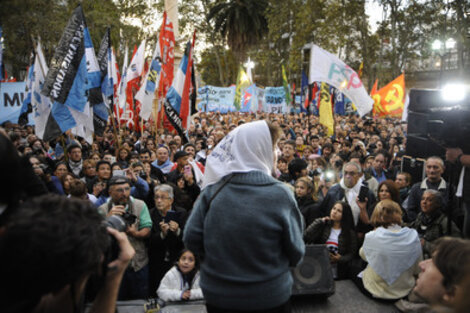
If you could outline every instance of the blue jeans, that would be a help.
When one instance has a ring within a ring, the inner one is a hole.
[[[148,279],[149,275],[148,264],[141,269],[135,272],[131,267],[127,268],[124,274],[119,291],[118,300],[128,300],[143,299],[147,299],[148,295]]]

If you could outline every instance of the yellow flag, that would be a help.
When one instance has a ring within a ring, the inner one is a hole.
[[[334,122],[332,109],[331,98],[329,90],[329,86],[323,82],[321,84],[320,96],[319,115],[319,122],[328,128],[328,132],[327,135],[330,136],[334,134]]]
[[[250,84],[249,78],[241,66],[240,67],[237,78],[236,86],[236,90],[235,94],[234,103],[235,108],[239,111],[241,107],[241,98],[243,90],[247,88]]]

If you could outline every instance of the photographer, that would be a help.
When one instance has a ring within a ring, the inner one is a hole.
[[[465,215],[463,231],[465,238],[470,238],[470,155],[463,153],[462,149],[458,148],[448,148],[446,151],[446,160],[459,166],[460,170],[459,182],[457,186],[457,191],[456,196],[463,198],[463,207]]]
[[[103,219],[90,202],[51,195],[36,198],[24,204],[14,212],[10,221],[0,232],[0,274],[1,278],[0,283],[0,300],[3,312],[84,312],[83,292],[90,275],[97,272],[100,268],[107,267],[103,283],[89,312],[111,313],[115,311],[116,297],[123,274],[134,253],[126,235],[110,228],[106,229],[103,225]],[[109,234],[115,237],[119,245],[120,250],[118,258],[107,265],[103,265],[103,256],[109,245]]]
[[[147,206],[143,201],[130,197],[131,187],[129,179],[123,176],[113,176],[108,182],[108,191],[110,196],[109,200],[98,208],[99,212],[104,216],[119,215],[123,217],[127,223],[127,228],[126,232],[129,237],[129,240],[136,252],[135,257],[131,260],[130,265],[125,272],[119,293],[119,300],[141,299],[147,297],[148,291],[148,256],[145,244],[145,239],[149,237],[152,224]]]

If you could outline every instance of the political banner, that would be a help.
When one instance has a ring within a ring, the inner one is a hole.
[[[233,104],[235,96],[235,86],[229,87],[217,87],[208,85],[198,89],[199,96],[202,98],[198,105],[204,112],[217,112],[224,113],[228,113]]]
[[[25,95],[26,82],[9,82],[7,83],[0,83],[0,124],[9,121],[13,123],[17,123]],[[33,122],[33,118],[29,118],[29,122]]]
[[[336,56],[315,45],[312,46],[310,58],[309,84],[318,81],[328,83],[341,91],[347,97],[356,104],[357,110],[360,116],[367,114],[372,108],[374,101],[368,94],[358,75],[355,71]]]
[[[256,88],[256,104],[257,102],[256,112],[267,112],[265,97],[265,91],[263,88],[257,87]]]
[[[285,95],[285,91],[284,87],[266,87],[265,90],[265,99],[267,111],[269,113],[286,113],[287,111]]]

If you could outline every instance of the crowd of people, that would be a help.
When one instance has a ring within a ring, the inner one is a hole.
[[[166,130],[131,131],[124,127],[119,129],[117,138],[111,125],[91,143],[68,133],[57,141],[46,142],[35,136],[33,127],[5,123],[0,130],[0,167],[4,176],[0,198],[0,245],[2,274],[14,276],[16,282],[31,281],[31,274],[40,282],[48,279],[42,275],[70,266],[76,276],[64,276],[57,285],[31,286],[20,296],[29,298],[18,307],[14,293],[23,289],[16,284],[2,295],[12,313],[48,305],[45,295],[59,292],[78,300],[91,273],[101,272],[105,287],[94,299],[97,308],[107,305],[105,293],[115,294],[118,300],[140,299],[157,296],[164,301],[206,300],[209,312],[260,310],[276,308],[272,312],[288,312],[292,280],[289,270],[301,261],[306,244],[324,244],[328,247],[334,279],[352,279],[363,293],[372,298],[399,302],[400,309],[409,313],[423,302],[457,308],[465,301],[464,288],[470,280],[470,243],[461,237],[469,238],[466,210],[469,189],[460,190],[460,197],[452,197],[459,189],[444,179],[446,164],[470,168],[469,159],[457,148],[448,150],[447,160],[437,156],[429,156],[424,163],[425,177],[412,176],[401,168],[407,142],[407,123],[391,118],[373,120],[355,115],[335,116],[334,136],[327,136],[327,130],[314,115],[284,114],[199,113],[193,116],[185,139]],[[103,274],[96,258],[100,251],[106,251],[113,241],[121,248]],[[125,234],[99,226],[97,221],[109,219],[117,215],[125,225]],[[60,251],[37,263],[17,263],[28,259],[35,260],[35,244],[40,249]],[[60,256],[66,244],[74,245],[68,259]],[[3,248],[17,250],[18,257]],[[66,243],[70,236],[77,242]],[[79,255],[81,247],[88,252]],[[113,289],[106,284],[117,283]]]

